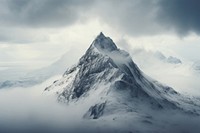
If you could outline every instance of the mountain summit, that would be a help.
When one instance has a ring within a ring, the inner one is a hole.
[[[105,35],[101,32],[96,38],[93,42],[91,46],[91,47],[95,47],[99,50],[101,50],[109,52],[116,50],[117,50],[117,46],[115,44],[112,40],[113,39],[108,38],[110,37],[105,37]]]
[[[169,110],[178,110],[184,112],[188,112],[197,113],[200,108],[196,106],[189,99],[182,96],[170,87],[163,85],[157,81],[152,79],[144,74],[133,61],[129,54],[125,51],[118,49],[114,42],[109,37],[105,37],[103,33],[100,33],[95,39],[90,46],[86,53],[82,56],[77,64],[70,68],[64,73],[62,78],[56,81],[51,85],[45,89],[45,93],[52,93],[56,95],[59,102],[62,102],[70,104],[75,102],[84,105],[85,111],[83,115],[84,118],[90,118],[97,119],[102,116],[109,116],[114,114],[123,113],[133,112],[148,113],[151,109],[152,111]]]

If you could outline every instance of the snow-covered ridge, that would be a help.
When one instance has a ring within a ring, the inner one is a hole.
[[[145,75],[132,60],[128,53],[125,51],[118,49],[114,42],[109,37],[105,37],[102,32],[100,33],[83,56],[82,56],[77,64],[67,70],[64,74],[62,78],[56,81],[51,85],[45,89],[45,93],[50,94],[55,94],[59,102],[71,103],[75,102],[80,103],[84,103],[88,110],[84,116],[85,117],[90,117],[96,119],[102,116],[106,116],[115,113],[131,111],[138,111],[145,112],[149,110],[167,110],[165,109],[174,110],[178,110],[183,112],[187,112],[198,113],[200,109],[198,105],[194,104],[191,100],[184,97],[170,87],[163,85],[155,80],[152,79]]]

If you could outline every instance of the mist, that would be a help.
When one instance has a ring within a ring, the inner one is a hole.
[[[148,132],[156,132],[160,131],[164,133],[170,132],[174,132],[179,133],[179,132],[198,133],[200,130],[198,123],[200,123],[200,118],[192,115],[190,116],[174,112],[170,112],[160,111],[155,115],[150,110],[149,115],[154,116],[147,120],[146,121],[147,117],[145,116],[134,114],[124,114],[123,113],[124,117],[117,117],[117,120],[111,119],[116,117],[116,115],[110,116],[105,116],[99,119],[94,120],[90,119],[83,119],[83,116],[92,103],[91,99],[83,100],[80,105],[80,102],[72,102],[72,104],[68,104],[58,103],[55,95],[44,94],[44,88],[50,84],[55,80],[62,77],[59,75],[51,78],[41,84],[32,87],[26,88],[19,88],[1,89],[0,92],[0,132],[8,133],[17,132],[34,132],[48,132],[52,133],[57,132],[72,132],[76,133],[83,132],[81,133],[88,132],[128,132],[135,131],[143,133]],[[166,115],[162,116],[164,112]],[[170,115],[172,117],[167,117]]]
[[[148,47],[144,47],[135,45],[131,45],[131,43],[129,43],[124,39],[116,43],[118,44],[120,48],[124,49],[129,52],[133,60],[137,65],[145,74],[158,81],[168,86],[173,87],[173,89],[179,92],[187,95],[200,97],[200,71],[194,69],[193,64],[194,62],[186,59],[181,56],[174,54],[170,54],[165,51],[161,49],[148,49]],[[169,62],[168,63],[167,58],[171,56],[174,57],[180,60],[181,62],[182,63],[177,63]]]
[[[185,132],[190,133],[198,133],[200,129],[198,125],[200,122],[200,116],[188,115],[175,112],[156,111],[156,113],[149,110],[148,120],[145,115],[131,114],[125,114],[121,117],[118,118],[119,114],[112,116],[104,116],[98,120],[88,119],[84,119],[83,117],[93,103],[93,99],[88,99],[77,102],[73,102],[69,104],[58,103],[56,95],[47,93],[44,93],[44,89],[56,80],[61,78],[61,74],[53,77],[40,84],[30,87],[23,88],[19,87],[0,89],[0,132],[9,132],[7,133],[16,132],[51,132],[70,132],[74,133],[93,132],[120,132],[129,132],[133,131],[141,133],[152,132],[161,132],[165,133],[172,132],[180,133]],[[142,49],[131,48],[127,46],[126,50],[129,51],[134,61],[143,72],[154,79],[172,87],[178,92],[192,96],[200,96],[199,92],[200,80],[200,74],[191,68],[191,64],[184,62],[181,64],[171,64],[155,56],[156,51],[149,51]],[[113,119],[117,117],[117,119]]]
[[[46,81],[43,83],[32,87],[26,88],[17,88],[1,89],[0,92],[0,107],[1,105],[0,113],[0,131],[15,131],[15,130],[20,132],[23,131],[33,131],[33,132],[45,129],[43,130],[59,129],[72,127],[75,123],[80,122],[80,117],[81,113],[76,111],[73,107],[64,105],[57,102],[55,96],[50,96],[43,94],[43,91],[46,86],[51,83],[60,76],[56,76],[56,77],[51,78]]]

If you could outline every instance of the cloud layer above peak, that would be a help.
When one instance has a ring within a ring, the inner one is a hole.
[[[199,25],[200,17],[198,14],[200,10],[200,2],[197,0],[190,0],[192,1],[184,0],[126,0],[122,1],[116,0],[107,1],[77,0],[55,0],[17,0],[19,1],[11,0],[2,0],[0,6],[0,22],[1,26],[11,27],[53,28],[66,26],[71,25],[76,22],[84,22],[96,18],[100,19],[104,23],[108,24],[113,27],[123,31],[132,35],[148,35],[164,33],[169,32],[169,28],[170,29],[181,35],[185,35],[190,32],[199,33],[200,29]]]

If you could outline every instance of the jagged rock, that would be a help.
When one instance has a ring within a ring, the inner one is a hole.
[[[82,117],[87,118],[97,119],[104,114],[103,113],[103,112],[106,105],[106,102],[100,104],[96,104],[93,106],[91,106],[87,113]]]

